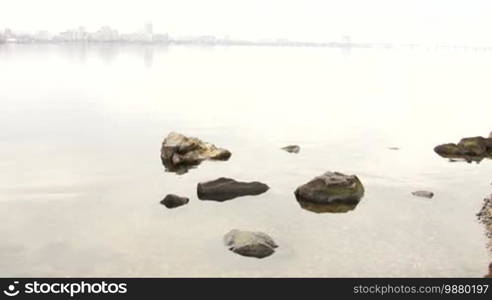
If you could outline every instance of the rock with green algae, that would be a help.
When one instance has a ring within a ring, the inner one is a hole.
[[[439,145],[434,148],[434,151],[441,156],[448,158],[458,158],[462,156],[464,156],[463,155],[457,145],[453,143],[449,143],[445,144]]]
[[[486,138],[479,136],[475,137],[462,138],[458,144],[450,143],[439,145],[434,148],[435,152],[442,157],[451,159],[453,162],[457,159],[465,160],[469,162],[474,161],[479,162],[485,158],[492,158],[492,137]]]
[[[358,177],[354,175],[347,175],[337,172],[326,172],[323,175],[316,177],[307,183],[297,188],[294,194],[301,207],[307,210],[318,213],[331,212],[346,212],[354,209],[360,201],[364,194],[364,188]]]
[[[459,150],[463,155],[478,156],[482,156],[487,154],[487,146],[486,139],[480,136],[476,136],[478,137],[473,137],[465,138],[461,139],[457,146]]]

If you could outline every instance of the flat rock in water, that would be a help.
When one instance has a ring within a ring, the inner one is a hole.
[[[396,150],[394,151],[399,150],[401,149],[398,147],[390,147],[387,149],[392,150]]]
[[[167,207],[168,208],[175,208],[186,204],[189,202],[189,198],[183,197],[178,196],[173,194],[168,194],[160,203]]]
[[[205,160],[227,160],[231,157],[231,152],[225,149],[219,148],[212,144],[204,142],[197,138],[191,137],[187,137],[181,134],[172,131],[163,141],[161,149],[161,158],[162,162],[168,171],[180,174],[186,173],[190,168],[199,164]]]
[[[414,191],[416,192],[412,192],[412,195],[419,197],[429,198],[429,199],[433,197],[434,195],[434,193],[429,191]]]
[[[239,182],[233,179],[223,177],[211,181],[199,183],[197,186],[197,194],[199,199],[203,200],[207,200],[224,201],[233,199],[237,197],[253,195],[257,195],[261,194],[265,192],[269,189],[268,185],[260,182]]]
[[[233,252],[243,256],[250,257],[263,258],[269,256],[275,252],[275,250],[278,246],[271,237],[264,233],[260,232],[245,231],[234,229],[227,233],[224,237],[224,242],[227,247]]]
[[[296,154],[300,152],[300,146],[296,145],[291,145],[287,146],[280,149],[287,151],[286,152],[292,153],[296,153]]]

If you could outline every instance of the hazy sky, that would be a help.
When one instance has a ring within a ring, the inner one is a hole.
[[[0,28],[9,27],[19,30],[28,31],[43,29],[55,32],[84,25],[90,30],[94,30],[103,25],[111,25],[122,31],[128,32],[139,30],[145,22],[152,21],[156,32],[168,32],[172,35],[209,34],[248,38],[285,38],[320,41],[337,39],[343,35],[349,35],[356,41],[430,42],[459,43],[463,44],[482,43],[492,44],[492,19],[490,15],[492,11],[492,1],[486,0],[311,0],[166,0],[0,0]]]

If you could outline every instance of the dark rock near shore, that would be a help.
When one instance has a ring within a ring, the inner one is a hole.
[[[234,229],[227,233],[224,237],[224,242],[227,247],[233,252],[243,256],[250,257],[263,258],[269,256],[275,252],[275,250],[278,246],[271,237],[264,233],[260,232],[243,231]]]
[[[465,138],[461,139],[458,144],[450,143],[439,145],[434,148],[435,152],[442,157],[450,159],[451,161],[455,161],[458,159],[464,160],[468,162],[474,161],[478,163],[485,158],[492,158],[492,137],[486,138],[478,136],[474,137]]]
[[[189,169],[199,164],[205,160],[228,160],[231,156],[231,152],[225,149],[219,148],[212,144],[204,142],[197,138],[191,137],[187,137],[179,133],[171,132],[165,139],[162,144],[161,151],[161,159],[167,171],[174,172],[178,174],[186,173]]]
[[[486,236],[489,238],[488,246],[492,253],[492,195],[489,197],[484,199],[484,201],[483,205],[481,209],[477,215],[479,221],[483,224],[484,224],[486,232]]]
[[[233,179],[222,177],[215,180],[199,183],[197,186],[197,194],[199,199],[203,200],[207,200],[224,201],[233,199],[237,197],[252,195],[257,195],[261,194],[265,192],[269,189],[268,185],[260,182],[239,182]]]
[[[484,224],[487,228],[487,232],[490,238],[492,238],[492,195],[489,197],[484,199],[484,202],[482,207],[477,216],[480,222]]]
[[[287,151],[285,152],[294,153],[296,154],[300,152],[300,146],[296,145],[288,145],[290,146],[286,146],[280,149]]]
[[[489,273],[484,276],[484,278],[492,278],[492,263],[490,263],[488,267]]]
[[[412,192],[412,195],[419,197],[429,198],[429,199],[433,197],[434,195],[434,193],[429,191],[423,191],[422,190],[418,191]]]
[[[458,158],[463,155],[457,145],[452,143],[447,143],[449,144],[444,144],[436,146],[434,149],[435,152],[440,155],[444,157],[448,157],[452,158],[454,157]]]
[[[160,203],[167,207],[168,208],[175,208],[186,204],[189,202],[189,198],[183,197],[178,196],[173,194],[168,194]]]
[[[355,208],[364,194],[364,187],[356,175],[347,175],[336,172],[327,172],[317,177],[305,184],[297,188],[294,194],[301,207],[307,210],[318,213],[331,212],[346,212]]]
[[[465,138],[461,139],[457,146],[459,150],[463,155],[476,156],[483,156],[487,154],[487,143],[485,138],[478,136],[479,137],[475,137]]]

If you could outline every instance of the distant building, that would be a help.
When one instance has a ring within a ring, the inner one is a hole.
[[[215,44],[216,42],[216,38],[215,36],[207,35],[203,35],[205,36],[200,36],[196,38],[196,42],[202,44]]]
[[[34,35],[33,40],[39,42],[47,42],[51,41],[52,37],[50,33],[47,31],[39,31]]]
[[[120,36],[117,30],[111,28],[111,27],[107,26],[103,26],[96,32],[90,36],[90,40],[98,42],[113,42],[118,41],[120,40]]]
[[[343,36],[342,37],[342,43],[349,45],[351,44],[351,37],[347,35]]]
[[[6,39],[14,37],[13,31],[9,28],[5,28],[4,32],[4,36]]]
[[[169,36],[166,32],[166,34],[154,34],[153,37],[153,42],[162,43],[168,43],[169,41]]]
[[[153,40],[153,24],[150,22],[144,25],[144,31],[142,35],[143,39],[142,42],[152,42]]]
[[[151,35],[153,35],[153,25],[150,21],[149,23],[145,24],[144,30],[146,34]]]
[[[108,26],[103,26],[95,32],[88,32],[85,27],[81,26],[75,29],[69,29],[52,36],[48,31],[39,31],[35,33],[15,33],[9,28],[0,31],[0,42],[6,43],[57,42],[68,43],[75,42],[79,43],[84,42],[118,42],[141,43],[169,43],[170,39],[168,34],[154,34],[153,24],[150,22],[145,24],[138,32],[126,34],[121,34],[116,30]],[[216,43],[215,37],[211,36],[203,36],[199,38],[199,42],[206,43]]]

